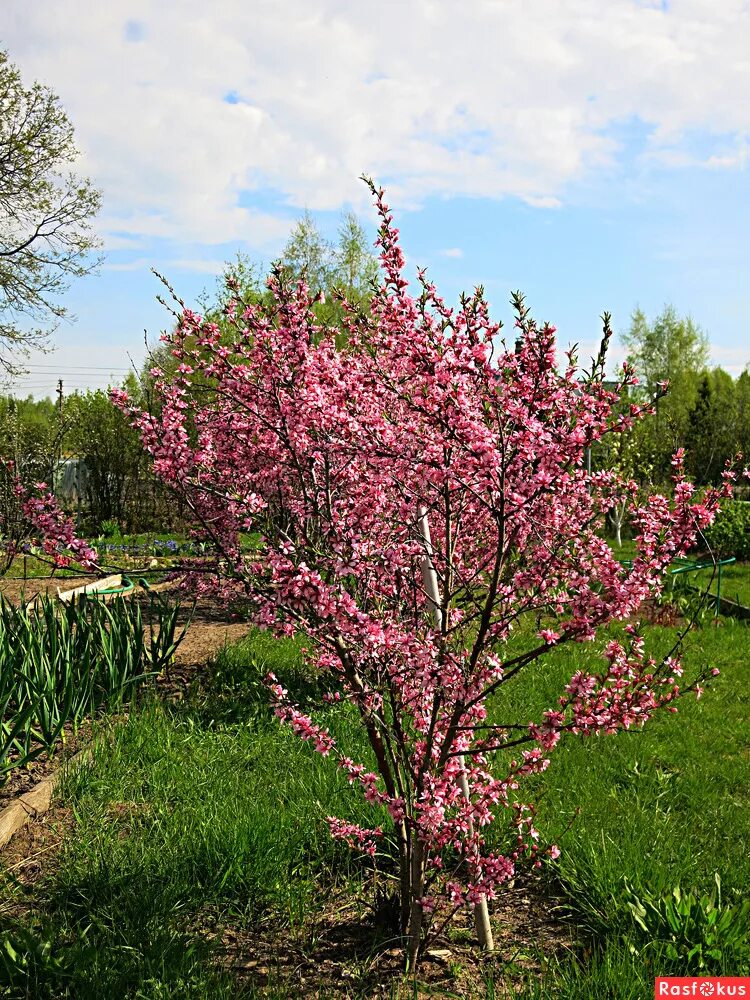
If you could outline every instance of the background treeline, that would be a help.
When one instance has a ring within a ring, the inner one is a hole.
[[[661,382],[669,381],[668,395],[658,401],[655,414],[644,419],[623,443],[621,460],[625,471],[643,485],[662,485],[670,482],[672,456],[677,448],[685,448],[688,474],[699,485],[717,484],[727,461],[742,453],[746,462],[750,454],[750,372],[746,369],[735,379],[721,367],[710,367],[707,336],[687,317],[680,317],[672,306],[668,306],[651,322],[641,310],[634,311],[629,330],[621,337],[642,383],[632,395],[637,400],[652,396]]]
[[[10,394],[0,395],[0,522],[5,526],[5,537],[23,535],[22,517],[8,462],[26,486],[40,481],[54,485],[62,506],[76,516],[79,530],[91,537],[117,529],[125,533],[179,530],[183,525],[183,508],[170,492],[149,473],[149,461],[125,416],[111,403],[105,390],[64,394],[62,401],[19,399]],[[335,291],[342,291],[351,302],[367,303],[380,272],[363,227],[352,212],[342,215],[335,242],[325,240],[308,212],[294,226],[279,262],[284,281],[295,281],[303,275],[312,289],[323,293],[314,308],[320,324],[338,325],[343,312]],[[233,329],[224,310],[230,297],[229,279],[247,304],[261,302],[268,297],[263,267],[240,254],[219,279],[215,293],[204,295],[200,305],[206,317],[218,323],[230,343]],[[151,409],[154,370],[169,376],[176,364],[166,344],[156,344],[140,372],[129,375],[123,384],[138,407]]]
[[[0,396],[0,453],[27,487],[39,481],[54,486],[64,508],[76,515],[80,526],[87,534],[97,535],[108,522],[134,532],[149,530],[154,523],[165,521],[168,527],[175,527],[180,514],[171,498],[150,474],[148,459],[141,446],[138,435],[129,425],[124,415],[112,405],[106,392],[99,390],[70,394],[54,405],[50,400],[16,399],[11,396]],[[6,535],[23,534],[18,498],[14,494],[11,469],[3,465],[0,482],[0,514],[6,527]],[[128,386],[137,397],[140,392],[138,380],[131,375]]]
[[[671,484],[671,458],[676,448],[684,447],[689,474],[699,486],[718,483],[726,462],[740,452],[750,457],[750,372],[746,369],[736,379],[722,369],[710,366],[707,336],[692,320],[668,306],[653,320],[637,309],[621,338],[641,380],[622,406],[651,397],[660,383],[669,381],[669,393],[658,402],[657,412],[639,422],[628,436],[618,436],[614,448],[606,440],[593,448],[592,468],[614,468],[635,480],[644,492]],[[0,457],[13,463],[23,482],[54,482],[69,510],[77,515],[80,529],[94,536],[116,524],[123,532],[168,531],[181,527],[183,511],[165,488],[153,479],[137,435],[103,390],[70,394],[57,402],[0,396]],[[366,307],[378,279],[378,266],[363,228],[352,212],[341,217],[336,241],[325,241],[309,213],[296,224],[278,262],[283,280],[294,281],[303,275],[313,291],[322,293],[314,309],[320,324],[339,325],[343,316],[339,293]],[[225,312],[228,301],[236,293],[247,304],[264,301],[268,295],[264,268],[242,255],[226,268],[213,294],[205,293],[199,305],[206,316],[220,325],[227,343],[231,344],[234,329]],[[130,375],[124,384],[138,405],[150,408],[154,370],[169,376],[176,364],[165,344],[156,344],[140,373]],[[0,469],[0,514],[8,527],[19,515],[6,465]],[[612,513],[612,529],[618,539],[627,528],[624,511]],[[73,501],[62,491],[65,477],[69,491],[72,477],[79,489]],[[86,474],[79,478],[71,460],[83,460]]]

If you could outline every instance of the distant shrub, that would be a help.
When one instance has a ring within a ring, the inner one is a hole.
[[[705,530],[705,537],[710,547],[719,558],[734,556],[739,560],[750,560],[750,502],[738,500],[727,500],[722,503],[721,510],[712,526]]]

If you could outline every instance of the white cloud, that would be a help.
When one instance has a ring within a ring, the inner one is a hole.
[[[173,259],[165,262],[165,266],[174,269],[194,272],[199,274],[218,275],[223,273],[227,265],[226,261],[218,260],[188,259]]]
[[[562,206],[562,202],[559,198],[552,196],[527,196],[524,200],[533,207],[540,208],[558,208]]]
[[[712,342],[710,346],[710,359],[712,364],[721,366],[736,378],[750,363],[750,347]]]
[[[237,241],[259,249],[283,238],[300,208],[337,209],[348,203],[363,211],[369,198],[357,176],[364,170],[387,185],[390,200],[404,210],[430,195],[515,196],[538,208],[559,206],[568,183],[619,167],[623,154],[621,127],[640,121],[650,162],[677,167],[695,162],[695,135],[702,135],[701,162],[726,169],[745,165],[744,137],[750,130],[750,12],[744,0],[675,0],[667,6],[651,0],[527,0],[523,3],[466,0],[460,5],[432,0],[384,0],[374,18],[371,6],[331,0],[286,0],[283,9],[271,0],[182,1],[178,8],[145,0],[112,0],[104,5],[72,0],[4,0],[4,43],[28,80],[37,78],[52,85],[72,118],[84,154],[82,166],[105,191],[105,209],[99,224],[108,244],[154,237],[209,244]],[[280,210],[269,210],[269,192]]]
[[[439,251],[439,254],[444,257],[451,258],[463,258],[463,250],[458,247],[451,247]]]

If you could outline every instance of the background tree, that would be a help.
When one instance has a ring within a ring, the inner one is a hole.
[[[66,441],[69,452],[84,463],[85,475],[82,480],[84,501],[80,519],[89,534],[99,534],[105,521],[116,522],[126,531],[169,530],[180,521],[180,510],[173,502],[172,493],[160,484],[150,472],[148,458],[141,444],[140,439],[120,410],[113,405],[107,392],[99,390],[73,394],[66,402],[69,425]],[[140,398],[141,388],[135,375],[131,374],[124,382],[124,388],[135,398]]]
[[[729,374],[721,368],[716,368],[701,375],[695,404],[690,412],[686,442],[687,447],[686,464],[694,481],[702,485],[719,483],[726,462],[736,454],[738,446],[737,406],[735,396],[735,383]]]
[[[23,512],[23,499],[15,489],[18,483],[28,492],[37,481],[53,484],[63,446],[63,440],[68,427],[68,416],[66,410],[61,410],[50,400],[16,399],[11,396],[0,397],[0,523],[2,530],[0,541],[0,573],[7,572],[19,543],[26,538],[29,526]]]
[[[73,128],[56,95],[49,88],[37,83],[25,88],[18,70],[8,59],[7,53],[0,51],[0,346],[0,363],[9,371],[17,370],[17,363],[32,344],[42,345],[61,319],[69,315],[59,299],[72,278],[88,274],[98,261],[90,253],[98,245],[90,223],[100,207],[100,196],[87,179],[81,179],[67,169],[77,158]]]
[[[324,325],[344,327],[343,310],[335,292],[343,292],[349,301],[361,307],[369,301],[378,280],[379,268],[363,226],[353,212],[342,213],[336,243],[331,243],[324,238],[312,214],[307,210],[294,226],[280,257],[281,269],[285,279],[292,283],[301,278],[305,279],[313,293],[323,292],[322,300],[313,304],[314,317]],[[251,305],[272,305],[272,299],[261,264],[239,251],[234,260],[228,263],[219,277],[213,294],[204,293],[197,302],[206,321],[217,325],[221,333],[221,345],[231,348],[236,336],[236,327],[232,320],[235,311]],[[158,400],[153,393],[154,376],[150,372],[155,368],[162,376],[173,377],[179,364],[169,343],[160,342],[150,350],[141,372],[143,390],[148,398],[139,401],[139,405],[158,406]],[[177,305],[182,308],[186,305],[167,286]],[[174,303],[164,302],[172,312]],[[231,303],[232,315],[227,314]]]
[[[742,454],[746,463],[750,465],[750,372],[746,368],[738,377],[735,388],[735,392],[737,427],[737,448]]]
[[[370,299],[379,280],[379,269],[378,262],[370,247],[363,227],[354,212],[347,212],[342,217],[338,231],[338,241],[334,251],[335,267],[334,281],[349,299],[359,304]]]
[[[295,225],[281,255],[281,261],[286,279],[304,278],[314,294],[322,293],[322,300],[314,305],[314,314],[322,324],[343,327],[343,311],[335,293],[342,292],[351,302],[362,305],[368,302],[373,292],[373,283],[378,279],[378,263],[369,244],[364,229],[354,213],[348,212],[342,215],[335,244],[325,240],[311,214],[307,211]]]
[[[325,290],[330,286],[334,271],[334,248],[322,235],[312,214],[307,210],[293,228],[281,255],[282,263],[294,277],[304,276],[311,289],[315,291]]]
[[[622,546],[623,534],[628,518],[628,511],[636,494],[646,494],[653,475],[653,460],[647,449],[649,437],[644,431],[644,418],[627,430],[615,435],[606,435],[592,445],[592,470],[613,473],[624,481],[631,481],[634,489],[618,494],[607,512],[607,523],[617,546]],[[621,389],[621,396],[612,408],[617,417],[627,418],[632,402],[632,387],[626,386]]]
[[[656,413],[643,423],[644,449],[653,456],[653,472],[656,483],[668,483],[671,473],[671,456],[677,448],[685,446],[692,413],[697,402],[700,379],[708,366],[708,343],[705,333],[688,317],[680,317],[673,306],[669,305],[650,323],[640,309],[634,310],[629,330],[621,336],[628,351],[628,359],[634,366],[642,386],[642,395],[650,397],[655,394],[660,383],[669,382],[669,393],[658,401]]]

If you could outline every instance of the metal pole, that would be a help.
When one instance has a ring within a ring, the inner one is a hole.
[[[421,561],[421,568],[423,583],[428,601],[431,605],[438,635],[442,633],[443,623],[443,615],[437,575],[433,561],[433,551],[426,509],[421,504],[418,509],[418,529],[424,544],[424,554]],[[489,917],[486,897],[482,895],[474,907],[474,922],[478,941],[483,950],[489,952],[494,951],[494,942]],[[465,766],[464,756],[460,755],[458,759],[459,767],[458,784],[467,802],[470,802],[470,791]],[[469,835],[473,837],[474,831],[473,819],[469,816]]]

